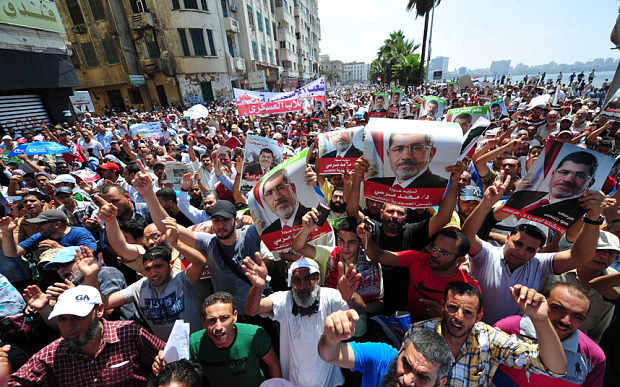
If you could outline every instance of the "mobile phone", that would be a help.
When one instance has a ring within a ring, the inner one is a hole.
[[[372,237],[373,236],[375,235],[376,227],[375,223],[369,220],[365,220],[365,223],[364,228],[371,233]]]
[[[320,227],[322,227],[327,219],[331,211],[330,207],[329,207],[322,203],[319,203],[317,207],[318,213],[319,211],[318,219],[315,223]]]

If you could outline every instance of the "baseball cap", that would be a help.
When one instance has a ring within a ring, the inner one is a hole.
[[[572,105],[579,104],[583,104],[581,99],[578,98],[572,101]]]
[[[51,181],[52,184],[61,183],[71,183],[75,184],[76,183],[76,179],[72,176],[68,174],[62,174],[55,177],[57,178]]]
[[[67,187],[61,187],[57,189],[56,189],[54,194],[57,195],[61,193],[73,194],[73,192],[71,188]]]
[[[291,286],[292,282],[292,276],[295,270],[301,268],[308,268],[311,274],[320,272],[318,263],[315,260],[303,257],[292,263],[290,267],[288,273],[288,285]]]
[[[12,140],[12,137],[8,135],[6,135],[2,137],[2,140]]]
[[[56,256],[63,248],[56,248],[52,249],[49,249],[45,251],[41,254],[39,258],[39,262],[36,265],[40,267],[52,261],[53,261]]]
[[[75,257],[75,253],[78,251],[79,247],[75,246],[71,246],[69,247],[65,247],[56,252],[52,260],[44,266],[44,270],[53,270],[57,265],[66,263],[74,261]]]
[[[449,228],[455,228],[459,230],[461,229],[461,225],[459,216],[457,212],[455,211],[454,210],[450,221],[449,223],[448,223],[443,227],[444,229]]]
[[[557,135],[556,138],[562,135],[563,134],[569,134],[573,139],[573,132],[570,130],[564,130],[560,131]]]
[[[476,186],[471,185],[467,185],[469,186],[463,187],[460,191],[459,198],[464,201],[475,200],[479,202],[482,201],[483,196],[480,188]]]
[[[611,250],[620,251],[620,241],[618,237],[611,233],[606,231],[599,231],[599,236],[596,249],[607,250]]]
[[[86,285],[80,285],[66,291],[59,296],[52,312],[49,316],[48,319],[67,314],[81,317],[85,317],[92,311],[94,307],[102,303],[100,292],[96,288]]]
[[[111,170],[118,172],[120,171],[120,167],[116,164],[111,162],[106,163],[98,166],[102,169]]]
[[[39,216],[35,218],[26,219],[27,222],[32,223],[41,223],[55,221],[66,221],[67,217],[65,213],[59,210],[55,209],[52,209],[41,212]]]
[[[211,213],[211,217],[217,216],[221,216],[228,219],[232,218],[236,216],[236,209],[234,204],[227,200],[220,200],[215,203],[212,208]]]

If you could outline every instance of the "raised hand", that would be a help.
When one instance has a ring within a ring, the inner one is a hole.
[[[502,171],[499,178],[491,185],[487,189],[484,194],[484,200],[491,201],[489,202],[495,203],[500,200],[509,184],[511,179],[509,175],[505,175],[503,171]]]
[[[516,286],[510,287],[511,295],[514,301],[524,314],[526,314],[532,320],[543,320],[548,319],[548,306],[546,298],[535,290],[522,285],[517,284]]]
[[[177,246],[178,240],[178,225],[175,219],[171,217],[167,217],[162,220],[162,222],[166,227],[166,231],[165,231],[167,239],[167,240],[173,247]]]
[[[24,290],[23,297],[27,304],[34,310],[38,311],[44,308],[49,305],[50,297],[46,293],[42,292],[40,288],[36,285],[29,285]]]
[[[182,180],[182,184],[181,188],[184,190],[189,190],[189,189],[193,183],[193,180],[192,173],[186,173],[185,175],[184,173]]]
[[[465,166],[462,161],[457,161],[455,165],[446,167],[446,172],[451,172],[450,179],[457,182],[459,180],[461,175],[465,169]]]
[[[65,278],[64,282],[57,282],[50,286],[46,290],[46,294],[50,300],[57,300],[58,297],[67,290],[76,286],[69,280]]]
[[[330,342],[337,342],[350,339],[355,331],[355,322],[359,320],[359,314],[353,309],[345,310],[339,310],[327,316],[324,326],[324,335]]]
[[[117,207],[110,203],[109,203],[99,195],[95,195],[92,197],[96,205],[100,208],[97,215],[100,220],[107,222],[115,221],[118,215],[118,211]]]
[[[135,188],[137,192],[144,196],[153,191],[153,180],[149,173],[145,170],[144,166],[140,160],[138,160],[137,163],[140,169],[140,172],[136,173],[134,178],[132,182],[133,187]]]
[[[268,271],[266,266],[261,257],[260,253],[256,251],[255,255],[256,263],[250,257],[246,257],[243,261],[244,262],[242,266],[246,276],[251,281],[252,285],[260,288],[264,288],[266,281]]]
[[[82,219],[82,223],[86,229],[90,230],[91,231],[97,231],[102,229],[103,225],[100,218],[98,217],[93,218],[83,217]]]
[[[433,300],[424,299],[420,299],[421,302],[426,305],[426,309],[428,314],[430,318],[441,317],[443,314],[442,308],[442,304],[439,303]]]
[[[341,175],[342,178],[345,185],[346,187],[346,185],[351,183],[354,175],[354,173],[353,171],[349,171],[348,166],[349,165],[345,165],[345,168]]]
[[[305,214],[302,218],[302,225],[304,230],[308,232],[310,232],[314,231],[317,226],[318,219],[318,215],[319,215],[317,208],[313,208]]]
[[[368,172],[370,165],[368,161],[361,156],[356,160],[355,165],[354,179],[355,178],[361,180],[363,179],[366,172]]]
[[[616,199],[605,196],[602,192],[598,191],[591,190],[587,192],[579,199],[581,203],[582,208],[587,211],[587,215],[591,220],[595,220],[599,217],[603,210],[611,206],[615,205]]]
[[[317,174],[312,169],[312,167],[307,167],[305,173],[305,179],[306,185],[315,186],[317,185]]]
[[[152,366],[152,370],[155,375],[158,375],[166,365],[166,363],[163,358],[163,350],[160,350],[157,356],[156,357],[154,362]]]
[[[344,272],[344,266],[343,262],[338,262],[338,283],[337,287],[342,297],[345,301],[350,300],[358,286],[360,282],[361,278],[361,274],[357,273],[355,269],[353,264],[350,264],[348,270],[346,274]]]
[[[99,271],[103,265],[103,257],[102,253],[99,253],[98,260],[95,259],[92,251],[86,247],[82,246],[76,251],[74,258],[75,258],[75,262],[78,268],[83,274],[86,277],[98,276]]]
[[[16,228],[17,225],[13,218],[9,217],[4,217],[0,219],[0,232],[5,233],[12,232],[12,230]]]

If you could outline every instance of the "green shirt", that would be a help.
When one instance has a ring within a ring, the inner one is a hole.
[[[204,329],[194,333],[190,337],[190,359],[199,361],[203,367],[204,379],[209,382],[211,387],[224,386],[231,386],[258,387],[266,379],[260,368],[260,359],[268,353],[271,348],[271,339],[263,328],[249,324],[235,323],[237,335],[232,345],[227,348],[216,348]]]

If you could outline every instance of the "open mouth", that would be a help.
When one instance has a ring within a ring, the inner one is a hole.
[[[450,324],[451,327],[453,332],[457,333],[457,334],[463,331],[464,327],[465,326],[461,323],[456,321],[451,321]]]
[[[560,323],[554,322],[553,325],[556,330],[557,331],[561,333],[567,333],[570,331],[569,327],[566,326]]]

